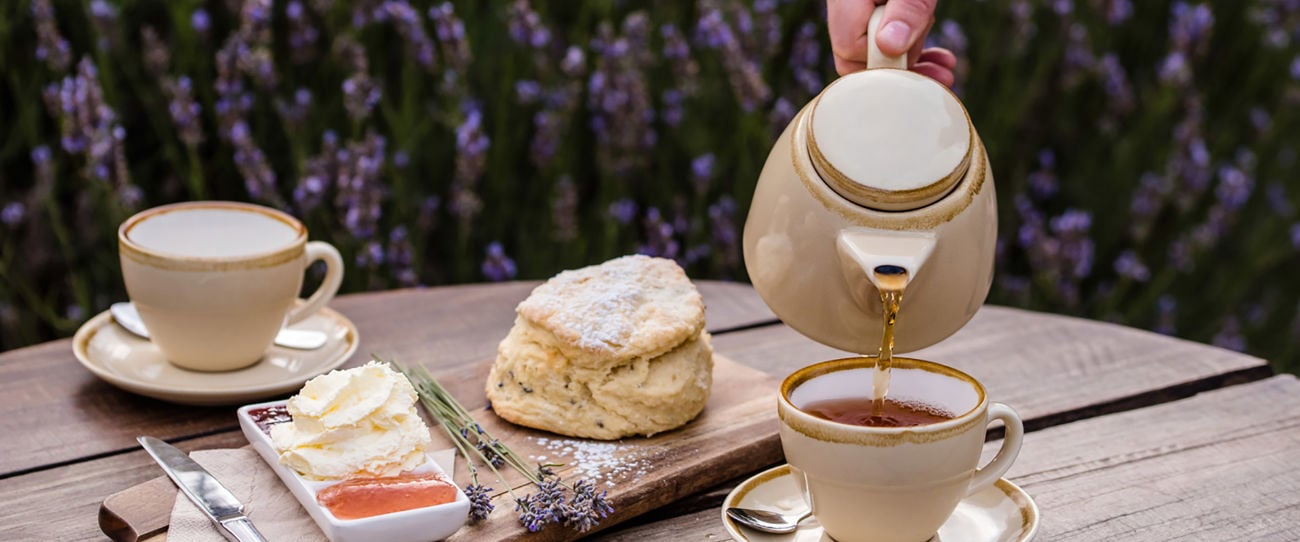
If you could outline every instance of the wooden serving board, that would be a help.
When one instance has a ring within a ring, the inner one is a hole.
[[[567,464],[556,470],[566,482],[598,474],[597,484],[616,510],[596,528],[604,529],[713,486],[776,463],[782,459],[776,414],[778,379],[715,354],[712,394],[702,414],[684,427],[648,438],[630,438],[599,447],[597,460],[574,457],[580,451],[591,452],[596,441],[573,439],[509,424],[484,408],[472,413],[484,428],[527,458],[547,457],[546,461]],[[100,507],[100,529],[115,541],[163,541],[177,491],[166,477],[160,477],[108,496]],[[528,533],[516,519],[514,504],[503,486],[487,469],[480,469],[480,482],[496,489],[495,510],[487,520],[463,528],[448,540],[455,541],[504,540],[561,541],[578,539],[581,534],[561,525],[549,525],[538,533]],[[505,481],[517,490],[530,494],[523,477],[511,472]],[[458,465],[456,481],[464,486],[469,478],[462,461]],[[450,447],[450,441],[435,427],[435,446]]]

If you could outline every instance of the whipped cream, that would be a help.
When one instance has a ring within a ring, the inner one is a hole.
[[[373,361],[362,366],[345,370],[336,370],[309,380],[298,394],[288,401],[287,408],[293,422],[272,425],[270,437],[281,463],[292,468],[305,477],[316,480],[334,480],[364,477],[393,476],[421,465],[426,461],[426,452],[431,446],[430,434],[415,407],[417,393],[405,377],[385,364]]]

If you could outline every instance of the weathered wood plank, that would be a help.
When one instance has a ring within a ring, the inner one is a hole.
[[[1126,409],[1169,400],[1222,385],[1227,381],[1259,379],[1271,374],[1266,361],[1228,350],[1107,323],[987,305],[958,333],[934,346],[906,355],[941,362],[967,372],[984,383],[992,399],[1015,407],[1026,420],[1037,420],[1031,427],[1040,427],[1106,411]],[[781,377],[809,363],[851,355],[811,341],[784,325],[728,334],[715,338],[715,349],[732,359]]]
[[[235,428],[233,408],[206,408],[174,405],[130,394],[104,383],[78,365],[67,339],[0,354],[0,434],[25,436],[20,439],[0,439],[0,476],[132,448],[137,434],[150,434],[170,440]],[[495,356],[496,345],[513,324],[514,306],[536,286],[536,281],[403,290],[340,296],[330,305],[356,323],[361,340],[357,353],[347,366],[363,363],[371,353],[412,364],[417,363],[445,370]],[[773,321],[774,317],[749,285],[699,280],[698,286],[706,301],[709,329],[722,330]],[[468,393],[482,384],[462,379]]]
[[[1300,540],[1300,464],[1294,455],[1300,444],[1300,381],[1288,374],[1261,381],[1224,388],[1165,404],[1060,425],[1027,434],[1018,460],[1008,477],[1026,490],[1040,507],[1039,539],[1057,541],[1131,540],[1135,541],[1192,540]],[[603,540],[728,540],[716,507],[609,533]],[[1001,441],[986,444],[985,461],[995,453]]]
[[[103,540],[104,536],[97,523],[98,510],[104,498],[127,487],[159,477],[163,473],[143,450],[138,448],[134,451],[12,477],[0,481],[0,540]],[[227,432],[177,443],[178,447],[188,452],[200,449],[238,447],[247,444],[241,433]]]
[[[1131,540],[1136,541],[1184,540],[1300,540],[1300,463],[1295,456],[1300,444],[1300,381],[1288,374],[1258,382],[1225,388],[1166,404],[1071,423],[1028,434],[1020,456],[1008,475],[1038,502],[1043,517],[1042,539],[1057,541]]]

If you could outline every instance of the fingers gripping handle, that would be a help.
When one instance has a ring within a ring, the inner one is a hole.
[[[332,246],[327,243],[319,241],[312,241],[305,245],[306,266],[310,266],[315,261],[324,261],[326,265],[326,274],[322,283],[314,293],[301,305],[290,311],[285,325],[297,323],[319,311],[333,298],[341,284],[343,272],[343,263],[340,253]]]
[[[967,494],[972,495],[990,486],[1004,475],[1009,469],[1017,457],[1021,447],[1023,438],[1023,423],[1017,413],[1010,407],[1001,403],[992,403],[989,408],[989,421],[1002,420],[1005,425],[1005,432],[1001,447],[992,461],[985,466],[977,470],[972,480]]]
[[[879,49],[876,40],[883,22],[886,11],[884,3],[880,3],[873,11],[868,23],[867,38],[867,69],[886,68],[907,69],[907,59],[906,54],[899,56],[891,56],[886,54]]]

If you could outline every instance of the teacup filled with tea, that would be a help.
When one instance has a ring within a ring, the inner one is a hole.
[[[992,485],[1009,469],[1019,452],[1023,430],[1020,418],[1009,406],[990,402],[982,385],[966,373],[937,363],[909,358],[894,358],[888,396],[880,400],[864,395],[862,383],[871,381],[877,368],[877,357],[854,357],[823,362],[798,370],[783,381],[779,400],[780,436],[787,461],[804,483],[806,500],[825,531],[840,542],[867,541],[919,541],[931,538],[963,498]],[[988,423],[1000,419],[1007,427],[1001,450],[988,465],[977,469]]]

